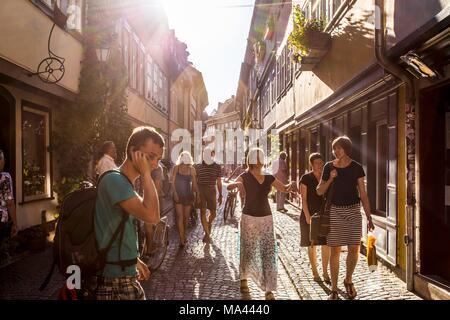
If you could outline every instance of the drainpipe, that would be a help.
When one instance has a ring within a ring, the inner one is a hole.
[[[405,107],[406,115],[406,135],[407,157],[407,190],[406,219],[406,233],[404,237],[404,242],[407,249],[406,281],[407,289],[411,292],[414,288],[413,282],[415,259],[414,222],[416,204],[415,189],[415,89],[413,80],[406,72],[395,63],[391,61],[387,58],[385,44],[386,27],[385,16],[384,0],[375,0],[375,52],[376,58],[381,67],[399,79],[405,84],[406,92],[406,103]]]
[[[171,76],[170,79],[168,81],[168,87],[169,85],[168,92],[168,107],[167,126],[168,137],[167,152],[167,159],[170,160],[171,160],[171,146],[170,148],[171,140],[170,134],[171,132],[170,126],[171,116],[171,108],[172,98],[171,100],[172,94],[172,81]]]

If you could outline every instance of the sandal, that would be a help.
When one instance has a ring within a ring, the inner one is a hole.
[[[249,289],[247,280],[241,280],[240,285],[240,289],[241,293],[248,293],[250,292]]]
[[[265,297],[266,300],[275,300],[275,297],[273,293],[271,292],[266,292]]]
[[[328,300],[339,300],[338,292],[336,291],[331,291],[330,295],[328,296]]]
[[[351,300],[355,298],[357,295],[357,293],[354,284],[351,282],[347,282],[344,280],[343,284],[344,284],[348,298]]]
[[[331,284],[331,280],[329,276],[330,275],[327,275],[323,274],[323,281],[328,284]]]

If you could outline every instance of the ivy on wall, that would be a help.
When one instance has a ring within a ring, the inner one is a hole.
[[[127,98],[126,94],[127,82],[127,74],[117,42],[113,33],[114,29],[111,23],[105,25],[100,22],[109,20],[91,18],[85,33],[86,39],[79,86],[79,93],[74,103],[68,103],[56,109],[52,150],[56,159],[59,176],[55,182],[55,189],[60,203],[68,193],[80,187],[81,182],[88,179],[88,170],[90,162],[96,157],[103,142],[108,140],[115,141],[118,153],[118,164],[122,161],[125,155],[126,142],[132,130],[132,127],[127,114]],[[105,39],[109,40],[111,47],[109,59],[105,62],[98,61],[95,49]]]

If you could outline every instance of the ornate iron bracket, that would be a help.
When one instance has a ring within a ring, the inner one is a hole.
[[[31,77],[34,76],[38,76],[40,79],[42,81],[49,84],[54,84],[60,81],[63,77],[65,73],[65,65],[64,67],[65,58],[59,56],[54,53],[51,49],[51,38],[56,24],[62,28],[64,28],[67,18],[60,10],[55,3],[54,12],[54,23],[51,29],[48,40],[48,57],[44,58],[39,64],[35,73],[31,73],[27,74]]]

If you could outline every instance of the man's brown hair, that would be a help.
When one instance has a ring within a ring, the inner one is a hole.
[[[162,136],[152,127],[146,126],[142,126],[134,129],[128,140],[126,150],[128,159],[132,159],[131,155],[132,149],[138,149],[146,143],[149,138],[155,143],[164,148],[164,140]]]

